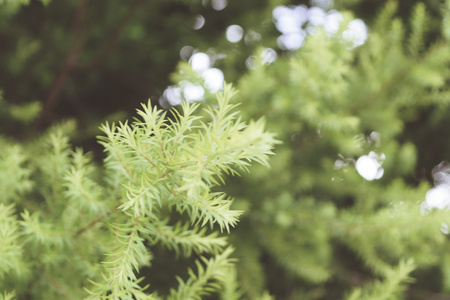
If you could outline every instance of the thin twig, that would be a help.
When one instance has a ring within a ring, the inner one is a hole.
[[[68,293],[56,280],[51,277],[48,277],[50,284],[54,287],[55,287],[58,292],[66,298],[64,299],[72,299]]]
[[[54,106],[65,83],[71,72],[77,63],[78,57],[82,47],[81,37],[82,37],[83,20],[86,10],[88,0],[81,0],[74,16],[71,29],[71,42],[72,46],[58,75],[50,90],[49,94],[44,103],[41,114],[35,123],[35,128],[40,129]]]
[[[98,55],[89,62],[85,64],[80,64],[78,60],[84,45],[83,40],[83,22],[88,0],[81,0],[73,19],[71,33],[72,47],[67,55],[66,59],[57,77],[50,90],[48,97],[44,102],[41,114],[35,123],[35,128],[39,129],[43,127],[45,121],[54,107],[65,84],[70,75],[74,71],[87,71],[100,65],[106,60],[116,47],[119,42],[123,31],[134,15],[142,1],[136,1],[129,7],[128,11],[120,23],[109,41]]]
[[[125,28],[133,17],[139,6],[143,2],[139,1],[135,1],[129,8],[126,14],[122,20],[117,27],[114,33],[111,37],[109,41],[104,47],[97,55],[96,57],[89,62],[85,64],[78,64],[76,67],[77,70],[83,71],[90,70],[102,64],[106,60],[116,47],[120,40],[120,38]]]
[[[105,215],[100,216],[92,221],[75,232],[74,237],[76,237],[80,235],[88,229],[92,227],[96,224],[104,219],[105,217],[110,215],[111,213],[109,212]]]

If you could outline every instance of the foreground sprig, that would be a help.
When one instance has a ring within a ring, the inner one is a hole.
[[[242,121],[230,100],[235,93],[227,84],[214,106],[184,103],[178,108],[166,111],[153,107],[150,102],[142,107],[134,121],[100,126],[104,133],[99,139],[105,149],[106,157],[102,166],[80,149],[72,149],[68,136],[73,127],[70,122],[53,128],[32,143],[32,153],[25,146],[11,145],[0,139],[4,152],[0,157],[5,166],[0,168],[0,178],[4,178],[0,200],[0,235],[3,239],[0,248],[0,298],[5,299],[32,299],[159,299],[160,288],[147,283],[139,272],[144,268],[151,268],[151,261],[161,259],[152,252],[156,246],[175,260],[184,255],[196,266],[196,272],[188,266],[188,278],[177,277],[179,286],[173,286],[169,297],[173,299],[200,299],[202,295],[224,291],[238,295],[231,257],[232,249],[224,234],[237,224],[241,211],[232,209],[233,199],[220,190],[228,175],[235,175],[248,170],[251,163],[267,164],[267,160],[276,141],[271,134],[265,131],[263,120],[247,123]]]
[[[271,134],[264,131],[264,121],[260,120],[246,125],[238,116],[238,112],[230,101],[235,92],[230,85],[225,85],[223,93],[217,95],[216,107],[206,107],[203,114],[199,111],[201,104],[182,103],[180,111],[173,109],[170,117],[167,112],[152,108],[150,102],[137,112],[140,118],[131,123],[105,124],[101,128],[105,134],[100,140],[107,154],[106,169],[111,173],[120,174],[122,190],[114,225],[109,228],[116,238],[105,262],[104,280],[96,283],[96,291],[90,292],[97,297],[106,293],[117,293],[132,290],[138,279],[136,274],[142,266],[147,265],[151,256],[148,247],[160,242],[168,248],[187,255],[192,253],[213,255],[209,260],[202,259],[208,266],[205,270],[197,263],[199,275],[189,272],[190,276],[186,282],[180,281],[180,289],[171,291],[171,297],[177,300],[188,292],[190,300],[198,298],[206,292],[220,289],[220,284],[211,284],[207,278],[217,276],[209,274],[216,264],[224,265],[225,270],[231,270],[227,258],[231,250],[223,250],[228,243],[219,233],[236,225],[241,211],[231,209],[233,199],[221,192],[211,190],[225,182],[225,175],[235,175],[247,170],[253,161],[268,166],[267,160],[276,141]],[[138,288],[132,296],[139,298]],[[83,173],[71,171],[72,175]]]

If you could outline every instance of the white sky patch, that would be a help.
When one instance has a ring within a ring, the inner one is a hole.
[[[380,179],[384,174],[384,170],[381,166],[385,158],[384,154],[379,155],[372,151],[368,155],[364,155],[359,158],[356,162],[356,169],[359,174],[365,179],[369,181],[376,179]]]
[[[226,37],[228,41],[232,43],[236,43],[240,41],[243,37],[244,33],[244,31],[242,27],[238,25],[230,25],[226,30]]]

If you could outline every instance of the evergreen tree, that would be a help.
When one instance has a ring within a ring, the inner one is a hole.
[[[433,169],[434,188],[421,170],[445,159],[446,140],[431,149],[436,128],[446,128],[450,54],[450,0],[440,7],[440,17],[430,18],[430,7],[416,2],[409,17],[398,18],[398,2],[388,0],[375,19],[366,19],[370,30],[366,41],[357,41],[349,29],[356,23],[354,13],[329,11],[324,15],[338,17],[339,25],[334,31],[310,20],[302,25],[308,30],[302,45],[294,49],[281,42],[277,52],[275,27],[269,22],[259,28],[254,22],[258,17],[271,18],[273,9],[294,9],[280,6],[284,1],[274,1],[247,15],[244,43],[236,44],[216,40],[227,57],[217,63],[239,91],[237,96],[229,84],[216,94],[208,91],[204,76],[185,60],[173,75],[174,88],[191,84],[204,87],[207,96],[203,103],[184,103],[166,112],[150,102],[138,110],[139,118],[127,122],[103,123],[98,139],[106,157],[102,162],[69,143],[76,135],[76,124],[71,120],[52,126],[41,134],[30,130],[47,108],[38,101],[11,104],[9,97],[47,89],[54,60],[30,67],[34,83],[14,92],[9,86],[29,64],[35,54],[43,58],[42,38],[27,34],[15,50],[7,43],[8,62],[1,72],[8,91],[0,103],[3,130],[0,143],[0,299],[308,299],[436,299],[450,292],[450,266],[448,253],[448,181],[450,170],[444,162]],[[162,11],[192,13],[201,9],[202,3],[182,1],[137,3],[128,7],[114,0],[111,5],[122,13],[136,13],[124,35],[130,46],[142,41],[145,16],[139,8],[150,5],[155,15]],[[1,35],[9,41],[14,35],[5,33],[16,23],[35,11],[38,2],[1,0]],[[41,1],[49,12],[84,8],[80,5]],[[88,51],[76,60],[77,68],[90,61],[96,66],[95,51]],[[102,36],[102,30],[93,30],[85,36],[85,42]],[[114,69],[121,61],[100,58],[100,62]],[[355,7],[364,1],[336,1],[338,5]],[[76,44],[57,51],[61,55],[78,51]],[[115,11],[105,14],[105,24],[115,24]],[[130,68],[138,68],[140,55],[130,58]],[[53,41],[59,40],[62,31],[51,29]],[[174,29],[180,27],[176,17],[170,19]],[[197,47],[211,47],[203,40]],[[85,81],[94,82],[98,75],[93,75]],[[15,126],[22,128],[13,139]],[[211,58],[221,57],[215,53],[208,53]],[[275,146],[275,156],[267,161]],[[127,46],[118,52],[128,53]],[[312,1],[323,6],[325,1]]]
[[[236,185],[233,191],[246,208],[246,213],[233,239],[240,262],[239,273],[250,298],[256,299],[262,288],[267,287],[283,299],[334,299],[343,297],[345,292],[360,284],[369,285],[373,278],[383,280],[373,286],[374,291],[361,294],[357,289],[349,299],[431,299],[431,294],[413,296],[432,280],[441,281],[433,292],[448,292],[447,274],[449,269],[446,250],[448,243],[440,228],[448,223],[448,214],[423,201],[430,186],[426,180],[412,180],[417,160],[417,149],[412,138],[405,131],[409,123],[416,121],[424,110],[435,107],[442,110],[448,106],[449,28],[448,17],[449,1],[443,9],[441,36],[435,41],[428,41],[427,30],[431,22],[422,3],[417,3],[407,26],[395,17],[397,3],[389,0],[370,28],[369,38],[364,45],[354,48],[344,37],[353,16],[346,14],[337,32],[331,35],[320,27],[307,37],[303,46],[297,51],[285,55],[272,64],[259,63],[237,82],[243,101],[241,108],[248,117],[266,116],[268,128],[277,133],[283,144],[278,147],[270,170],[257,170]],[[435,275],[415,284],[408,297],[400,293],[413,267],[412,258],[418,273],[435,268]],[[442,175],[449,171],[442,169]]]
[[[281,52],[275,63],[267,59],[267,48],[255,53],[248,73],[236,79],[243,101],[240,106],[242,113],[248,118],[265,116],[269,129],[277,133],[282,142],[277,148],[269,170],[258,169],[228,186],[230,194],[236,195],[239,204],[246,212],[232,237],[239,263],[238,274],[247,297],[256,300],[266,287],[279,299],[404,299],[430,299],[434,293],[448,293],[448,265],[445,250],[447,243],[448,202],[430,197],[433,190],[425,176],[420,177],[417,166],[434,149],[426,149],[432,134],[427,123],[421,122],[428,138],[427,143],[417,144],[417,136],[410,132],[411,124],[417,124],[428,110],[444,115],[448,104],[449,30],[448,18],[449,3],[441,7],[441,23],[436,26],[436,20],[431,20],[423,3],[416,4],[406,25],[397,17],[397,1],[388,1],[373,22],[366,42],[357,44],[348,31],[355,19],[351,13],[342,12],[338,30],[332,32],[323,26],[310,27],[310,32],[299,50]],[[442,164],[434,171],[436,184],[446,182],[449,170]],[[178,80],[192,80],[188,65],[182,64],[174,78]],[[417,280],[407,293],[403,293],[413,271]],[[364,291],[352,288],[362,285],[367,286]],[[429,35],[437,27],[439,34]],[[430,119],[430,123],[440,120]]]
[[[264,132],[263,120],[243,124],[229,101],[234,91],[226,85],[223,94],[219,94],[216,108],[206,108],[207,117],[194,116],[199,105],[183,105],[180,112],[172,110],[174,119],[166,119],[166,112],[151,107],[150,103],[137,112],[141,118],[131,123],[106,124],[101,127],[105,135],[99,138],[107,154],[104,167],[96,166],[89,156],[79,149],[71,150],[66,134],[70,124],[53,128],[44,136],[28,145],[19,146],[2,139],[1,173],[2,182],[1,223],[2,247],[0,253],[0,290],[5,291],[4,298],[14,293],[18,299],[59,299],[63,297],[77,299],[159,299],[156,293],[145,293],[138,277],[139,270],[151,264],[152,251],[156,244],[162,244],[174,255],[197,256],[196,271],[189,269],[187,280],[180,277],[178,289],[171,289],[169,299],[198,299],[212,292],[219,291],[235,295],[236,278],[229,274],[233,269],[231,254],[233,250],[222,233],[227,232],[236,225],[240,211],[231,209],[232,199],[216,188],[224,183],[224,174],[237,174],[248,169],[251,161],[267,165],[267,158],[275,141],[271,134]]]

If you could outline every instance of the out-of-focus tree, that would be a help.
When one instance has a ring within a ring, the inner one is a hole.
[[[225,31],[229,23],[247,13],[253,4],[263,5],[254,14],[259,13],[266,5],[260,1],[250,1],[224,9],[226,1],[140,1],[111,1],[105,2],[83,0],[79,1],[4,1],[0,15],[0,52],[2,56],[0,62],[0,74],[5,106],[18,106],[28,104],[41,107],[37,119],[25,125],[2,117],[1,124],[2,132],[22,139],[66,118],[76,118],[78,125],[77,143],[89,148],[95,147],[94,135],[98,133],[98,122],[105,119],[114,120],[123,119],[135,110],[139,103],[151,98],[155,104],[169,83],[169,74],[173,71],[181,56],[186,58],[196,48],[203,49],[221,44],[225,37]]]
[[[279,32],[278,45],[263,36],[260,50],[247,58],[249,72],[236,77],[241,111],[249,118],[265,116],[269,129],[277,133],[283,144],[278,147],[269,171],[258,169],[229,186],[230,192],[240,200],[237,204],[247,212],[232,237],[240,262],[238,274],[248,297],[255,300],[266,287],[280,299],[334,299],[346,296],[352,299],[426,299],[443,296],[449,291],[448,280],[449,270],[447,248],[449,193],[449,168],[443,161],[448,160],[448,139],[444,130],[448,119],[449,45],[448,4],[429,7],[425,4],[388,1],[381,6],[363,1],[342,1],[341,5],[353,8],[367,18],[363,21],[353,14],[332,10],[328,1],[315,1],[316,6],[311,8],[302,5],[280,6],[273,9],[273,17]],[[195,72],[187,76],[190,65],[182,64],[172,78],[181,82],[195,78]],[[360,284],[367,285],[368,290],[345,293]],[[409,275],[417,279],[407,292],[401,293],[410,280]],[[435,186],[431,186],[427,178],[433,179]],[[382,281],[372,284],[374,279]]]

